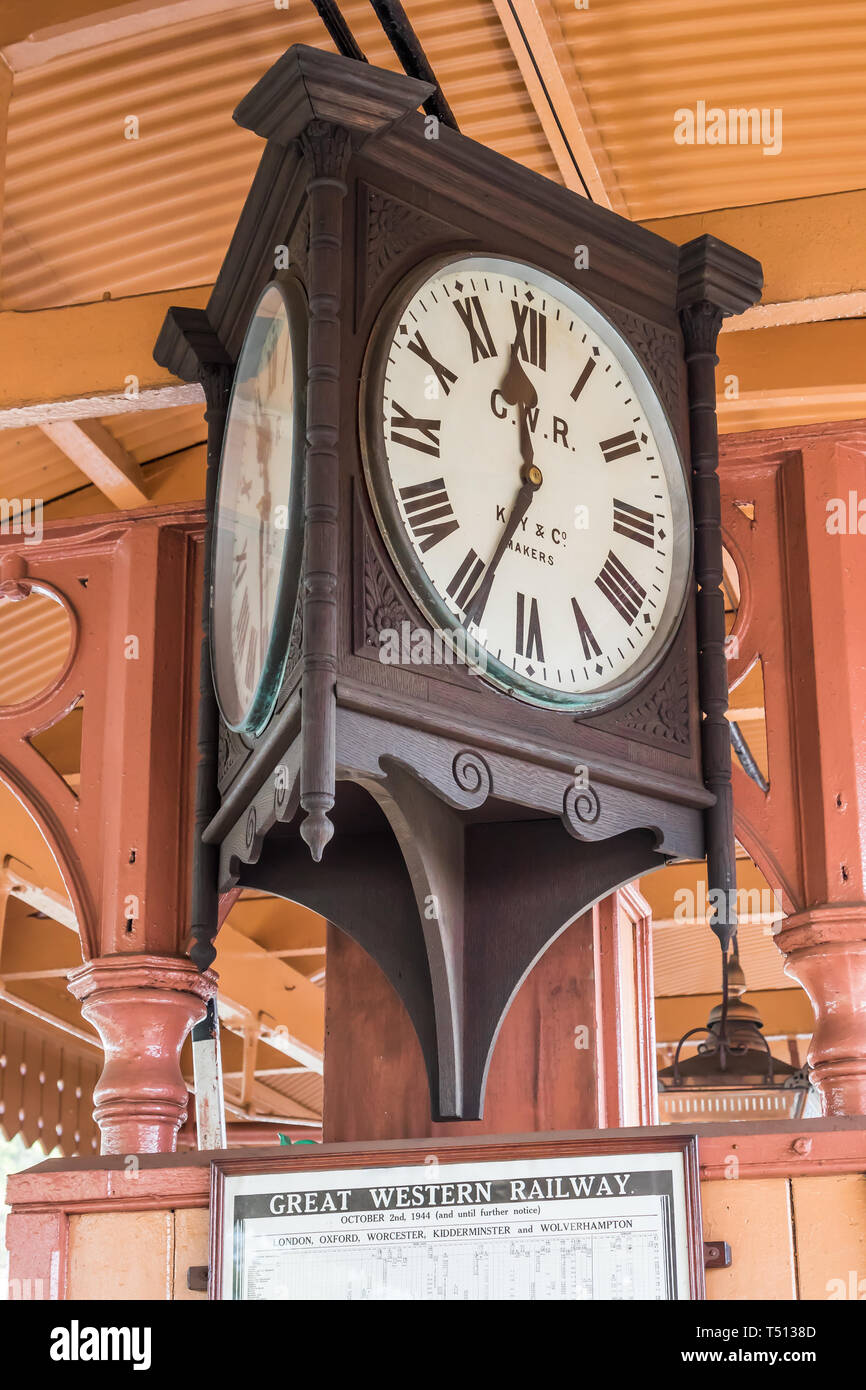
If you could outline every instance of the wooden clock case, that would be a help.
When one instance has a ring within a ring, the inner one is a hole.
[[[219,722],[204,675],[199,873],[218,879],[200,901],[238,885],[288,897],[323,914],[370,952],[404,1001],[423,1049],[435,1119],[479,1117],[486,1075],[500,1022],[526,973],[555,936],[599,897],[670,860],[703,856],[705,811],[717,801],[702,770],[696,594],[691,592],[675,636],[656,670],[622,703],[590,718],[534,707],[503,694],[457,665],[388,665],[379,660],[381,632],[428,626],[389,559],[371,510],[359,450],[359,383],[370,333],[391,292],[416,266],[437,256],[479,253],[522,259],[571,284],[613,322],[641,361],[661,401],[689,470],[689,402],[682,333],[683,257],[674,245],[421,115],[418,109],[432,89],[427,83],[296,45],[255,85],[234,116],[268,142],[206,312],[170,310],[156,349],[157,359],[186,379],[202,379],[209,401],[209,495],[211,502],[228,386],[251,310],[266,281],[285,273],[299,277],[310,305],[304,578],[293,624],[286,673],[273,717],[257,739],[235,735]],[[732,313],[754,299],[754,261],[704,237],[688,263],[700,299],[709,277],[724,281]],[[211,959],[215,921],[199,923],[202,964]]]

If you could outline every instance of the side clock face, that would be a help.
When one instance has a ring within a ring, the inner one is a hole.
[[[211,657],[216,692],[222,716],[229,727],[252,735],[259,732],[272,713],[284,671],[300,573],[303,490],[304,386],[306,371],[306,309],[303,292],[296,281],[274,282],[265,287],[250,321],[238,361],[229,407],[220,465],[214,531],[211,600]]]
[[[622,698],[658,662],[681,617],[690,574],[691,530],[688,492],[677,446],[653,387],[634,354],[610,321],[567,284],[518,261],[471,256],[424,269],[399,288],[374,331],[363,374],[361,431],[366,472],[377,516],[393,559],[428,620],[459,650],[469,650],[489,682],[531,703],[591,712]]]

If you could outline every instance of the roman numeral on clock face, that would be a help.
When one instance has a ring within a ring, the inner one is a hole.
[[[544,663],[544,657],[537,600],[534,596],[529,603],[528,620],[526,612],[526,599],[523,593],[517,592],[515,649],[516,653],[529,659],[536,658],[539,662]]]
[[[246,553],[247,540],[245,540],[243,548],[233,554],[233,587],[238,588],[243,581],[244,583],[246,576],[247,557]]]
[[[576,599],[572,597],[571,602],[581,641],[585,660],[589,660],[593,656],[601,656],[601,649]]]
[[[247,657],[245,673],[245,679],[248,690],[254,686],[257,668],[258,631],[252,630],[249,634]]]
[[[646,591],[611,550],[602,569],[595,582],[601,591],[629,626],[634,622],[646,596]]]
[[[459,528],[459,523],[454,515],[443,479],[438,478],[399,489],[411,531],[419,543],[421,551],[425,553]]]
[[[614,498],[613,506],[614,512],[614,531],[646,546],[654,549],[655,535],[653,514]]]
[[[422,452],[438,458],[440,453],[439,434],[441,427],[441,420],[414,417],[395,401],[392,406],[391,431],[391,442],[403,444]],[[404,431],[416,431],[418,437],[414,437]]]
[[[427,346],[420,332],[416,331],[414,339],[407,342],[406,346],[428,366],[435,375],[439,384],[446,395],[450,393],[451,384],[456,383],[458,378],[451,370],[438,361]]]
[[[235,635],[236,651],[240,651],[245,647],[247,634],[249,628],[250,618],[249,590],[245,588],[238,613]]]
[[[446,592],[457,604],[461,609],[465,610],[470,598],[480,579],[485,567],[484,562],[479,558],[474,550],[470,549],[455,574],[447,588]]]
[[[496,355],[496,349],[478,297],[473,294],[462,301],[458,300],[452,302],[469,333],[474,363],[481,358],[485,359]]]
[[[511,305],[516,329],[515,344],[521,359],[546,371],[547,322],[543,314],[527,305],[520,305],[516,300],[512,300]]]
[[[605,461],[609,463],[640,451],[641,446],[633,430],[600,442],[600,445]]]
[[[571,399],[576,401],[582,392],[596,366],[596,357],[590,356],[587,361],[580,374],[576,383],[571,392]]]

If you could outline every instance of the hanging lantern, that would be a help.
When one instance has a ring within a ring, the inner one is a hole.
[[[722,955],[722,1000],[711,1009],[706,1026],[689,1030],[678,1043],[672,1065],[658,1071],[659,1115],[661,1123],[761,1118],[802,1118],[812,1091],[807,1072],[774,1057],[762,1032],[763,1022],[756,1008],[742,999],[747,988],[734,935],[732,958]],[[688,1039],[704,1033],[695,1055],[681,1062],[680,1054]]]

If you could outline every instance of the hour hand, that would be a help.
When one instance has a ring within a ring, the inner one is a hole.
[[[500,561],[517,529],[527,512],[534,496],[543,481],[541,471],[533,465],[524,466],[521,471],[523,481],[504,529],[482,580],[464,612],[465,622],[479,626],[484,612]]]
[[[524,471],[533,464],[534,452],[528,421],[528,413],[538,405],[538,396],[535,386],[526,373],[521,363],[516,338],[511,347],[510,363],[502,382],[499,393],[507,404],[516,405],[518,409],[520,432],[520,450]]]

